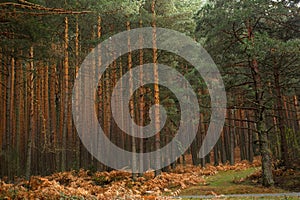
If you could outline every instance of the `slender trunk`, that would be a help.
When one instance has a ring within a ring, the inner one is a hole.
[[[199,147],[200,149],[201,145],[205,145],[207,144],[203,144],[203,143],[205,136],[206,130],[205,126],[205,122],[204,113],[202,112],[200,112],[200,119],[199,117],[200,123],[199,121],[200,127],[200,131],[199,135],[200,133],[199,140],[197,142],[198,149]],[[202,91],[200,88],[199,93],[200,98],[203,94],[205,96],[207,94],[207,90]],[[202,167],[205,167],[205,160],[204,158],[200,158],[200,163]],[[199,154],[196,156],[199,157]]]
[[[234,159],[235,155],[235,142],[236,130],[235,119],[234,121],[235,117],[235,109],[233,109],[230,111],[231,115],[231,123],[232,127],[230,127],[230,165],[234,165],[235,161]]]
[[[51,146],[53,156],[54,170],[59,168],[57,166],[59,162],[59,155],[56,149],[58,148],[57,122],[57,115],[56,111],[57,103],[56,88],[56,84],[57,80],[56,75],[56,65],[51,63],[50,72],[49,82],[50,84],[50,98],[50,122],[50,132],[53,139],[53,142]]]
[[[280,82],[280,77],[279,72],[277,67],[275,65],[274,70],[274,80],[276,96],[277,96],[276,100],[278,117],[277,116],[278,122],[278,127],[279,129],[281,142],[280,143],[281,155],[282,155],[281,159],[282,159],[284,164],[286,167],[290,167],[289,157],[288,150],[288,146],[286,136],[286,126],[285,128],[286,123],[283,107],[283,102],[281,89]]]
[[[293,102],[295,114],[295,120],[294,125],[295,123],[295,128],[296,130],[300,130],[300,111],[298,103],[297,95],[294,95],[293,98]],[[298,146],[299,148],[299,143],[295,135],[298,133],[295,131],[293,132],[294,136],[294,151],[293,149],[294,158],[296,158],[297,154],[299,151]]]
[[[201,111],[200,116],[200,120],[199,118],[200,124],[199,130],[197,132],[196,136],[191,145],[191,149],[192,163],[196,166],[201,164],[201,160],[198,155],[200,147],[202,142],[201,139],[203,133],[201,132],[204,132],[203,127],[203,114]],[[202,90],[200,89],[199,88],[198,94],[201,99],[202,94]],[[202,117],[201,115],[202,113]]]
[[[158,67],[157,63],[158,55],[156,36],[156,19],[155,6],[156,1],[154,0],[152,2],[151,8],[152,14],[152,24],[153,30],[152,37],[153,51],[153,55],[154,75],[154,82],[155,80],[154,89],[154,102],[155,106],[160,104],[159,92],[159,84],[158,86],[159,80],[158,71]],[[155,176],[157,176],[161,174],[161,159],[160,147],[161,145],[159,128],[160,130],[160,111],[157,107],[155,110],[155,127],[156,131],[155,140],[155,149],[157,152],[156,157],[156,161],[155,166],[156,164]]]
[[[253,162],[254,153],[253,150],[253,142],[252,137],[253,139],[252,133],[253,135],[251,128],[252,128],[251,125],[249,115],[247,110],[245,118],[246,120],[247,125],[248,139],[248,145],[247,143],[248,148],[248,152],[249,158],[248,158],[250,162]]]
[[[51,130],[50,123],[50,117],[49,94],[49,64],[47,63],[45,67],[44,78],[45,76],[43,92],[44,92],[43,98],[44,102],[44,115],[45,113],[44,119],[45,131],[46,137],[46,141],[45,141],[47,149],[46,150],[45,161],[46,161],[48,166],[52,166],[51,165],[50,152],[51,140],[50,128]],[[51,168],[50,167],[47,169],[51,170]]]
[[[3,109],[5,104],[4,97],[4,93],[6,85],[4,83],[5,76],[4,75],[4,65],[1,63],[4,63],[3,55],[0,52],[0,61],[1,59],[0,66],[0,102],[0,118],[3,120],[0,120],[0,155],[0,159],[3,160],[4,160],[2,156],[3,156],[3,149],[4,149],[2,145],[3,145],[3,136],[5,131],[4,126],[6,120],[5,119],[5,109]],[[0,168],[0,175],[2,178],[2,165]],[[2,51],[1,47],[0,50],[1,51]]]
[[[8,104],[9,92],[9,87],[8,89],[9,83],[9,77],[7,76],[9,73],[7,59],[8,61],[7,56],[3,56],[3,69],[4,73],[3,78],[3,82],[5,87],[3,89],[3,95],[4,93],[3,100],[3,134],[2,138],[3,152],[4,161],[2,165],[1,164],[2,169],[2,173],[3,175],[7,175],[7,172],[8,168],[6,159],[7,159],[6,153],[8,150],[7,132],[7,128],[8,124],[7,125],[8,118],[8,114],[9,112],[7,110],[9,106]]]
[[[22,79],[23,83],[24,83],[22,88],[23,94],[23,100],[22,107],[23,105],[22,112],[23,119],[22,122],[21,120],[23,129],[22,133],[24,133],[20,136],[22,136],[21,143],[22,141],[22,147],[21,152],[23,153],[22,166],[27,166],[26,165],[26,155],[27,145],[29,133],[29,123],[30,117],[28,113],[29,107],[30,98],[29,100],[28,97],[29,92],[28,83],[29,83],[27,73],[29,71],[29,67],[31,67],[27,65],[23,65],[22,70]],[[26,168],[27,167],[25,167],[20,170],[22,170],[22,174],[25,174]]]
[[[299,107],[297,95],[295,94],[293,97],[294,104],[296,117],[296,122],[298,126],[298,129],[300,129],[300,108]]]
[[[122,131],[120,132],[121,136],[120,146],[122,149],[126,149],[126,144],[127,146],[126,140],[126,136],[127,134]],[[119,66],[119,77],[120,79],[123,75],[123,66],[122,59],[120,59]],[[121,118],[124,119],[124,117],[123,104],[120,104],[120,115],[123,117]],[[121,122],[121,126],[124,127],[126,126],[126,123],[122,120]],[[123,88],[123,81],[120,82],[121,88]],[[120,91],[119,95],[123,96],[123,91]],[[121,161],[123,162],[126,160]]]
[[[114,51],[112,56],[113,58],[113,63],[111,65],[111,74],[110,78],[112,87],[110,88],[115,88],[115,86],[117,82],[117,56],[115,52]],[[117,145],[117,146],[119,145],[118,132],[117,126],[113,119],[113,117],[111,114],[110,127],[111,127],[110,132],[110,138],[111,142]],[[115,47],[116,49],[116,44],[111,42],[114,49]],[[114,162],[118,162],[115,158]],[[115,95],[119,95],[118,93]]]
[[[198,131],[196,136],[191,145],[191,151],[192,161],[193,165],[197,166],[201,163],[201,159],[200,161],[198,154],[199,152],[199,148],[198,144],[201,139],[201,131]]]
[[[9,95],[9,105],[8,130],[7,134],[8,132],[9,155],[11,155],[9,159],[8,174],[9,178],[12,178],[13,160],[14,160],[13,156],[13,152],[15,139],[15,118],[14,114],[15,114],[14,110],[15,106],[15,60],[13,56],[13,54],[10,61],[11,65],[10,72]],[[14,53],[14,50],[12,50],[12,53]]]
[[[273,118],[272,116],[272,121],[273,123],[275,136],[274,141],[275,139],[275,145],[273,145],[273,149],[272,149],[275,155],[275,157],[280,158],[281,158],[280,142],[279,139],[278,134],[280,134],[280,131],[278,130],[278,126],[276,112],[277,108],[276,110],[276,105],[272,106],[274,107],[271,112],[272,112]],[[269,89],[270,87],[269,92],[272,97],[273,96],[273,92],[271,87],[271,83],[269,81]]]
[[[226,145],[225,140],[225,128],[223,128],[221,136],[221,158],[222,164],[226,164],[227,159],[226,154],[226,148],[225,143]]]
[[[227,119],[227,125],[228,126],[224,127],[224,139],[225,149],[227,160],[228,161],[230,161],[230,128],[231,130],[230,125],[230,121],[231,120]],[[227,109],[227,117],[230,118],[230,111],[231,110]]]
[[[20,167],[20,159],[21,155],[20,148],[20,144],[21,126],[21,116],[22,98],[22,90],[20,89],[21,85],[17,86],[16,91],[17,93],[15,97],[16,101],[15,104],[16,109],[15,113],[16,129],[16,142],[15,147],[16,155],[15,162],[14,166],[15,170],[14,174],[19,177],[21,168]],[[18,59],[16,63],[18,70],[16,70],[16,81],[20,81],[22,78],[21,61]],[[20,52],[20,55],[22,55],[22,52]],[[1,95],[1,91],[0,93]],[[1,147],[1,143],[0,145]]]
[[[219,143],[220,139],[217,144],[215,146],[213,150],[214,154],[214,166],[218,166],[219,164]]]
[[[78,16],[76,16],[76,20],[75,37],[75,78],[74,76],[75,80],[77,76],[79,71],[79,29]],[[75,159],[76,165],[75,163],[75,168],[78,169],[80,168],[80,140],[75,131],[74,137],[75,147]],[[79,91],[76,91],[76,97],[75,97],[78,101],[79,97]],[[79,107],[79,105],[76,105],[76,109],[80,108]]]
[[[63,124],[62,143],[62,151],[61,170],[64,171],[66,170],[67,148],[67,139],[68,125],[68,121],[69,113],[68,115],[69,108],[68,110],[69,100],[69,56],[68,52],[69,44],[69,39],[68,34],[69,28],[68,17],[65,17],[65,27],[64,46],[64,92],[64,103],[63,101],[64,107]]]
[[[133,92],[133,84],[132,80],[133,80],[132,70],[132,65],[133,65],[132,61],[131,44],[130,37],[128,35],[128,61],[129,79],[130,79],[129,84],[129,93],[132,94]],[[131,150],[133,154],[132,159],[132,179],[135,180],[136,180],[137,174],[137,157],[134,155],[137,153],[136,146],[136,141],[135,137],[131,137],[131,145],[132,149]],[[134,104],[134,98],[133,96],[130,100],[129,104],[130,114],[133,121],[135,119]],[[128,20],[126,26],[127,26],[127,30],[130,31],[130,23]],[[132,129],[131,131],[133,131]]]
[[[140,127],[144,126],[145,120],[144,116],[145,112],[145,96],[144,98],[145,92],[145,88],[142,86],[139,91],[139,125]],[[143,152],[144,147],[143,143],[144,141],[145,140],[141,139],[139,144],[140,152],[139,165],[140,171],[144,171],[144,165],[143,161],[144,157]],[[143,66],[142,65],[144,64],[144,53],[142,48],[139,51],[139,65]],[[141,67],[139,77],[140,76],[141,85],[143,85],[143,82],[142,82],[144,74],[142,69]],[[143,45],[143,38],[141,37],[139,38],[140,46],[142,47]],[[143,24],[141,19],[139,22],[140,28],[142,28]],[[142,176],[142,173],[139,173],[139,176]],[[141,130],[140,133],[143,134]],[[139,137],[142,138],[142,136],[142,135]]]
[[[240,154],[241,160],[246,160],[248,158],[247,155],[247,151],[246,149],[247,145],[246,140],[247,140],[246,136],[244,132],[243,125],[243,121],[239,121],[238,123],[239,133],[240,141],[239,139],[240,147]],[[238,109],[237,118],[238,119],[243,120],[244,118],[242,111],[242,109]]]
[[[103,82],[99,82],[98,95],[99,102],[98,103],[98,114],[99,122],[102,122],[103,120],[103,97]],[[100,15],[99,15],[97,19],[97,38],[98,40],[101,38],[102,34],[102,19]],[[95,66],[100,66],[102,65],[101,48],[97,48],[98,57],[97,60],[97,65]],[[99,170],[103,170],[103,165],[99,162],[97,162],[97,169]],[[97,147],[98,157],[100,157],[101,151],[100,153],[101,148],[99,144],[97,144]]]
[[[110,123],[111,117],[110,100],[111,102],[110,93],[110,88],[111,90],[110,83],[110,71],[106,69],[104,77],[105,75],[104,83],[103,85],[105,89],[103,97],[104,101],[103,110],[103,121],[104,133],[108,135],[108,138],[111,138],[109,137],[110,131]],[[110,56],[112,56],[111,54]]]
[[[29,131],[27,149],[26,167],[25,176],[28,181],[31,175],[31,170],[32,152],[32,148],[34,144],[33,142],[34,138],[34,134],[35,130],[34,125],[34,62],[33,64],[34,48],[32,47],[30,47],[29,57],[30,59],[30,64],[29,62],[30,68],[30,73],[29,92],[29,100],[30,104],[29,109]]]

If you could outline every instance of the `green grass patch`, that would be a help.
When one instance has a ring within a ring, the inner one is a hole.
[[[222,171],[217,174],[214,176],[212,176],[208,177],[207,182],[210,186],[217,187],[224,187],[228,186],[237,185],[232,181],[237,180],[238,180],[242,178],[246,178],[248,175],[253,173],[258,170],[260,170],[257,168],[251,168],[244,170],[240,171],[236,171],[232,170],[228,171]]]
[[[216,174],[217,175],[207,177],[207,185],[200,185],[191,187],[184,190],[180,193],[180,196],[199,195],[210,195],[219,194],[217,195],[226,194],[247,194],[262,193],[260,194],[267,193],[284,193],[289,191],[274,187],[266,188],[257,183],[253,183],[249,180],[243,181],[240,183],[235,183],[242,179],[245,179],[249,175],[260,169],[258,168],[249,168],[249,169],[237,171],[233,170],[227,171],[223,171]],[[237,198],[232,198],[235,199]]]

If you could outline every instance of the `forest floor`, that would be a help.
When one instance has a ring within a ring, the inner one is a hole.
[[[295,192],[300,192],[300,170],[290,170],[278,169],[273,171],[276,183],[274,187],[268,188],[261,187],[261,180],[260,161],[256,160],[251,164],[245,161],[239,162],[233,166],[227,165],[214,166],[208,165],[204,168],[187,165],[181,165],[169,172],[164,172],[159,176],[154,178],[154,172],[145,173],[143,177],[139,177],[136,181],[132,181],[130,173],[117,171],[105,172],[92,172],[84,170],[56,173],[46,177],[34,176],[28,181],[18,178],[12,183],[8,183],[0,179],[0,199],[97,199],[174,199],[179,196],[211,195],[219,199],[222,195],[233,194],[284,193]],[[242,198],[232,198],[236,200]]]
[[[274,170],[275,180],[276,183],[274,187],[267,188],[262,186],[260,182],[261,176],[261,169],[256,167],[252,167],[247,169],[239,171],[233,170],[226,171],[222,171],[215,175],[207,177],[206,184],[205,186],[199,185],[190,187],[184,190],[180,194],[180,196],[202,196],[206,195],[218,197],[222,197],[223,195],[240,194],[261,194],[276,193],[278,194],[283,193],[300,192],[300,171],[288,170]]]

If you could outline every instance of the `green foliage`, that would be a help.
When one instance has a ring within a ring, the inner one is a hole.
[[[206,48],[220,68],[224,76],[227,90],[231,91],[238,90],[240,94],[245,94],[248,99],[252,99],[256,93],[250,92],[254,89],[251,68],[248,62],[254,58],[257,60],[263,79],[263,83],[267,93],[274,88],[267,86],[274,81],[273,72],[274,68],[280,68],[281,81],[282,87],[286,88],[285,92],[288,94],[290,89],[296,87],[299,82],[300,64],[299,63],[300,46],[298,33],[296,30],[300,31],[298,23],[294,21],[299,18],[299,12],[296,13],[297,7],[287,7],[285,2],[279,1],[252,0],[246,1],[237,1],[235,0],[227,1],[211,0],[196,14],[195,18],[197,25],[196,33],[198,41],[203,41]],[[287,28],[294,30],[293,34],[287,33]]]

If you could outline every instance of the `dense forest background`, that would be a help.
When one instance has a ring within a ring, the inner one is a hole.
[[[299,105],[300,91],[299,79],[300,67],[300,26],[299,1],[276,0],[278,1],[256,0],[241,1],[237,0],[224,1],[218,0],[203,1],[199,0],[86,0],[37,0],[27,1],[18,1],[0,1],[0,173],[0,177],[7,177],[11,179],[16,176],[47,175],[54,172],[80,168],[103,171],[112,170],[91,156],[82,144],[77,134],[72,117],[72,90],[75,78],[84,59],[96,45],[119,32],[141,27],[164,27],[182,32],[198,41],[210,54],[221,71],[225,84],[228,102],[226,122],[220,138],[210,154],[203,159],[198,158],[198,153],[206,133],[210,117],[210,100],[206,84],[189,63],[176,55],[154,48],[135,51],[122,56],[115,55],[115,60],[100,80],[95,103],[99,122],[107,136],[113,143],[129,151],[140,152],[149,152],[166,145],[172,138],[178,128],[180,117],[178,103],[174,94],[166,88],[153,85],[146,85],[135,92],[130,103],[131,115],[138,124],[145,125],[149,122],[149,109],[153,104],[160,103],[166,108],[168,115],[166,126],[154,137],[143,139],[133,138],[118,128],[111,115],[110,100],[112,91],[119,78],[133,67],[141,64],[155,62],[172,66],[189,80],[198,96],[200,108],[200,126],[196,137],[191,146],[177,162],[161,170],[166,171],[180,162],[185,162],[185,155],[191,155],[193,164],[203,166],[207,163],[219,164],[228,162],[233,165],[237,160],[247,160],[252,161],[255,156],[261,156],[264,175],[264,185],[273,185],[271,169],[273,162],[288,168],[299,167],[300,159],[300,109]],[[159,159],[168,159],[161,155]]]

